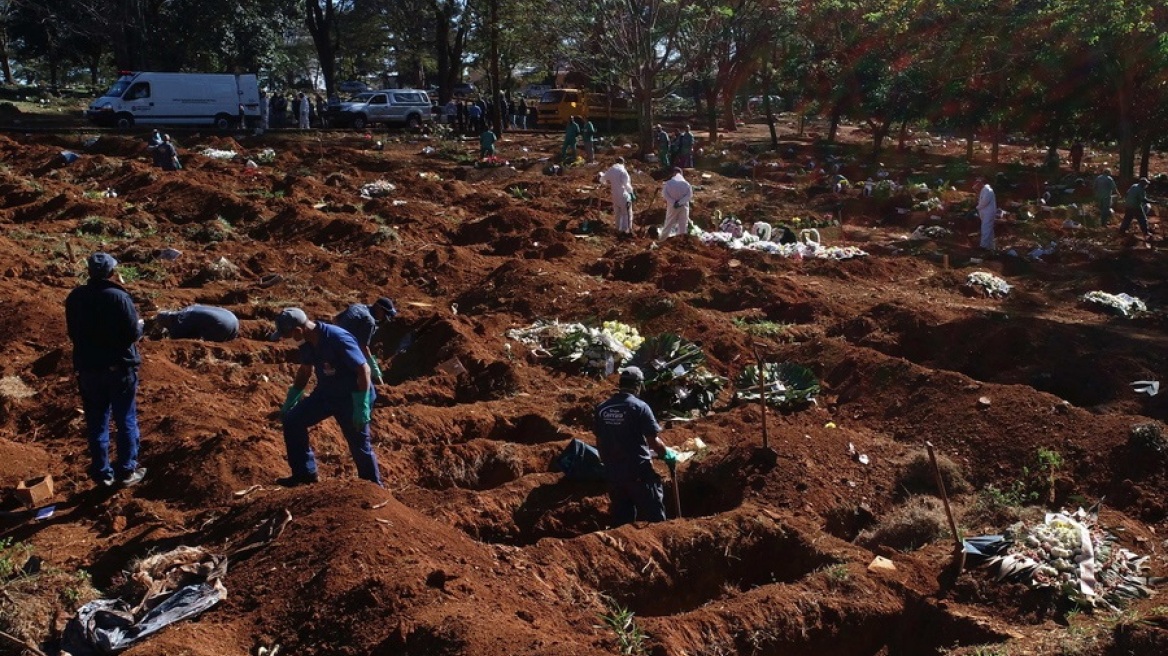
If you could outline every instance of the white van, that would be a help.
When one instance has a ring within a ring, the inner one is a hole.
[[[258,82],[256,74],[211,74],[195,73],[125,72],[109,90],[89,106],[86,115],[92,123],[126,129],[136,125],[211,125],[224,130],[238,124],[241,104],[245,120],[250,123],[257,121],[260,115]]]

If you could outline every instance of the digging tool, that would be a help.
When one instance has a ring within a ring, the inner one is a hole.
[[[679,487],[677,475],[677,462],[669,465],[671,480],[671,484],[674,496],[674,509],[676,518],[678,519],[682,518],[680,499]]]
[[[937,487],[940,494],[948,521],[956,546],[955,562],[957,576],[964,570],[965,562],[965,552],[964,545],[956,525],[941,472],[935,454],[934,447],[930,441],[926,441],[926,447],[934,473]]]

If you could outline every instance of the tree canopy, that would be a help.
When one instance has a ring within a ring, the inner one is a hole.
[[[1120,175],[1131,177],[1137,152],[1158,145],[1168,96],[1168,4],[1158,0],[565,0],[187,0],[0,0],[0,58],[5,84],[20,80],[54,86],[78,81],[105,85],[118,70],[258,72],[267,87],[278,88],[313,86],[333,92],[341,80],[362,79],[378,85],[394,74],[402,85],[434,87],[441,103],[451,98],[456,84],[471,75],[482,91],[511,92],[528,83],[556,84],[566,72],[595,90],[628,95],[638,107],[643,140],[656,119],[654,103],[672,92],[697,101],[697,118],[713,135],[734,130],[741,97],[773,89],[791,109],[826,116],[834,127],[844,119],[868,125],[877,152],[894,131],[911,123],[926,123],[970,139],[999,140],[1010,132],[1023,132],[1053,147],[1079,137],[1113,141],[1120,147]]]

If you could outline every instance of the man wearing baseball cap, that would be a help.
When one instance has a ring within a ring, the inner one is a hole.
[[[636,367],[627,367],[620,372],[620,390],[596,408],[593,429],[597,439],[597,447],[604,465],[609,489],[611,520],[614,527],[637,521],[659,522],[665,520],[663,481],[652,467],[651,459],[655,451],[667,464],[674,465],[677,460],[677,452],[666,446],[659,436],[661,430],[650,407],[636,396],[643,390],[644,378],[642,371]]]
[[[97,251],[87,259],[88,281],[71,292],[64,302],[68,334],[73,344],[73,362],[82,401],[91,461],[88,474],[97,484],[110,487],[116,484],[127,486],[136,484],[144,478],[146,470],[137,466],[139,439],[136,405],[138,370],[141,360],[136,344],[142,336],[142,325],[130,295],[115,281],[117,260],[107,253]],[[111,416],[117,428],[116,440],[117,462],[111,465],[109,455],[109,425]]]
[[[370,369],[355,339],[349,332],[336,326],[310,320],[304,311],[298,308],[286,308],[276,318],[276,330],[269,336],[274,342],[289,337],[298,344],[299,367],[281,410],[287,459],[292,475],[277,480],[279,484],[289,487],[317,482],[318,478],[316,461],[309,442],[308,429],[329,417],[336,419],[347,442],[360,478],[381,485],[377,460],[372,448],[369,426],[374,393],[370,378]],[[301,400],[305,388],[314,370],[317,382],[311,394]]]
[[[379,325],[396,317],[397,312],[392,300],[386,297],[380,297],[371,305],[357,303],[350,306],[335,317],[334,323],[353,335],[362,351],[370,368],[373,382],[379,384],[383,384],[383,376],[377,361],[370,349],[370,343]]]

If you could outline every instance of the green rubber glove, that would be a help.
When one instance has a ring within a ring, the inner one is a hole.
[[[368,391],[357,391],[352,393],[353,405],[353,422],[355,427],[359,430],[365,427],[371,420],[371,404],[370,395]]]
[[[676,467],[679,455],[677,451],[671,448],[667,447],[664,455],[662,459],[671,471]]]
[[[287,392],[286,398],[280,409],[281,417],[285,416],[298,402],[303,395],[305,389],[291,385]]]
[[[382,372],[374,355],[370,353],[367,359],[367,363],[370,368],[372,381],[377,384],[383,384],[383,377]]]

